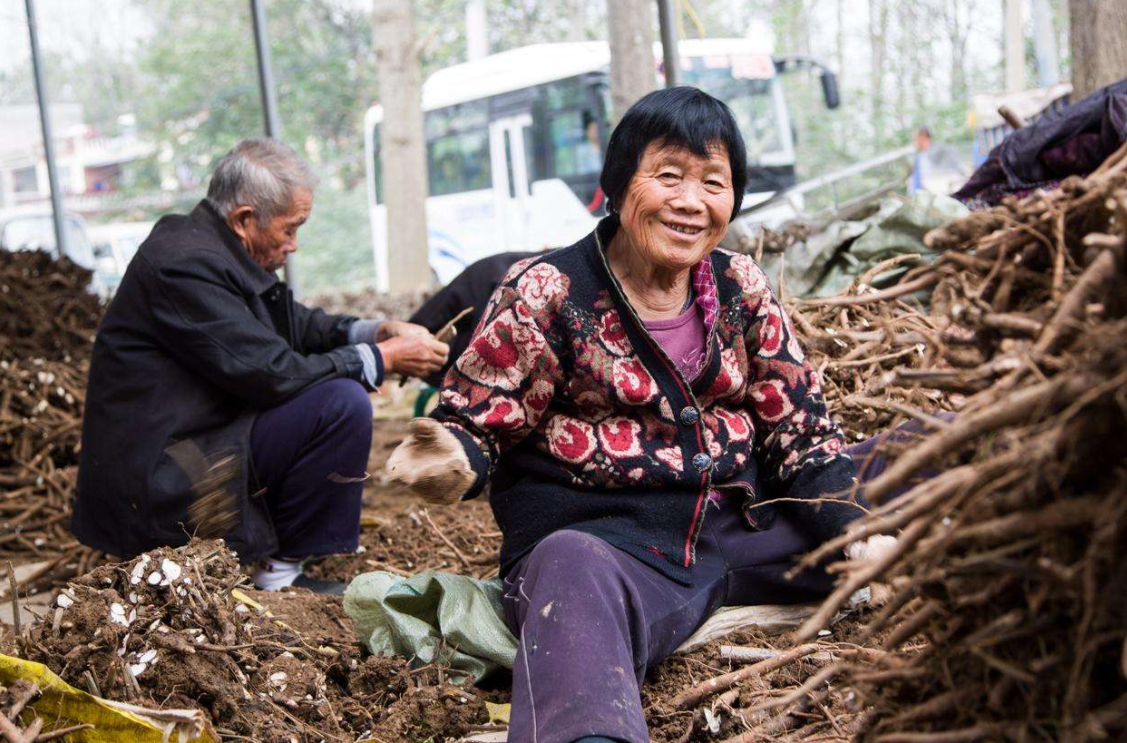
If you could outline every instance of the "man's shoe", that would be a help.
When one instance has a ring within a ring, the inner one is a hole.
[[[342,582],[323,580],[310,577],[303,573],[298,576],[291,585],[296,588],[305,588],[316,594],[331,595],[343,595],[347,584]]]

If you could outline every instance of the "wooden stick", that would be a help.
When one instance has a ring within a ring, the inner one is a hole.
[[[18,597],[18,586],[12,562],[9,560],[7,563],[10,594],[13,616],[13,625],[15,634],[17,638],[22,637],[21,624],[20,609]]]
[[[882,734],[875,739],[875,743],[968,743],[998,736],[1003,730],[1010,728],[1016,731],[1021,729],[1020,725],[1006,723],[979,724],[973,727],[941,732],[901,732]]]
[[[45,743],[82,730],[93,729],[95,726],[89,723],[83,723],[76,725],[70,726],[46,733],[42,733],[35,739],[34,743]]]
[[[939,280],[939,275],[933,272],[911,281],[905,282],[883,290],[867,293],[862,295],[838,296],[822,299],[798,300],[799,305],[804,307],[823,306],[844,306],[870,304],[876,302],[881,302],[915,292],[931,286]]]
[[[1092,380],[1084,375],[1067,377],[1063,376],[1019,390],[980,410],[960,416],[949,426],[926,439],[916,448],[906,453],[890,465],[886,471],[866,485],[866,498],[871,502],[881,504],[898,485],[927,465],[935,461],[945,453],[953,451],[966,442],[982,435],[1029,419],[1056,406],[1092,386]]]
[[[767,648],[760,648],[723,645],[719,648],[719,655],[721,659],[729,662],[739,664],[756,663],[783,655],[783,651]],[[828,652],[817,652],[806,657],[805,661],[816,664],[823,664],[833,661],[833,655]]]
[[[801,642],[811,639],[823,628],[855,591],[869,584],[880,576],[931,528],[931,520],[927,517],[921,517],[909,525],[901,534],[895,546],[879,557],[870,561],[858,563],[859,568],[846,579],[840,582],[832,593],[819,608],[795,633],[796,641]]]
[[[455,555],[463,564],[469,570],[473,571],[473,566],[469,561],[453,543],[433,521],[429,515],[427,509],[422,509],[422,513],[427,522],[444,543],[452,550]]]
[[[1075,331],[1075,324],[1083,318],[1084,311],[1094,295],[1113,276],[1115,269],[1115,257],[1111,251],[1103,251],[1084,271],[1076,283],[1063,298],[1053,316],[1045,326],[1033,349],[1036,356],[1055,352]]]
[[[678,694],[672,701],[673,708],[680,710],[688,709],[695,706],[710,695],[725,691],[742,681],[773,671],[806,656],[814,653],[823,647],[819,644],[811,643],[797,646],[779,656],[762,661],[751,666],[712,678]]]

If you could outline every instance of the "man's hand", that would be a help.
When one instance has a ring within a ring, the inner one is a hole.
[[[416,335],[421,335],[430,336],[431,334],[428,329],[420,325],[404,321],[391,320],[382,322],[379,327],[377,332],[376,341],[378,343],[397,337]]]
[[[441,369],[448,357],[449,346],[433,338],[424,328],[422,334],[412,334],[395,336],[376,344],[384,360],[385,374],[397,373],[407,376],[424,377]],[[412,326],[408,323],[402,323],[412,327],[421,327]]]
[[[429,418],[417,418],[412,421],[410,436],[394,450],[388,461],[386,469],[392,480],[406,486],[426,502],[438,504],[452,504],[460,500],[476,480],[465,452],[456,437],[438,422]]]

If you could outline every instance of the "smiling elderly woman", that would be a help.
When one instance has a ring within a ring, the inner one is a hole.
[[[739,208],[746,180],[745,148],[728,106],[697,89],[683,87],[653,92],[630,109],[612,134],[601,180],[611,212],[586,239],[515,265],[498,289],[472,343],[447,377],[435,419],[419,419],[388,465],[394,476],[434,503],[476,496],[490,482],[490,502],[504,536],[501,558],[507,620],[520,640],[513,678],[511,741],[648,740],[638,688],[647,668],[673,651],[720,605],[807,601],[828,593],[832,581],[819,569],[785,580],[793,556],[838,533],[860,512],[850,504],[810,503],[850,489],[856,469],[837,427],[827,415],[817,374],[806,361],[784,312],[752,258],[716,249]]]

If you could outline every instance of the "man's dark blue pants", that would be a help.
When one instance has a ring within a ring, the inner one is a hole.
[[[265,497],[280,545],[276,557],[292,559],[355,551],[358,545],[362,491],[372,439],[372,408],[369,395],[357,381],[337,379],[320,383],[300,393],[281,405],[263,411],[258,415],[251,432],[252,463],[258,488],[266,490],[255,497]]]

